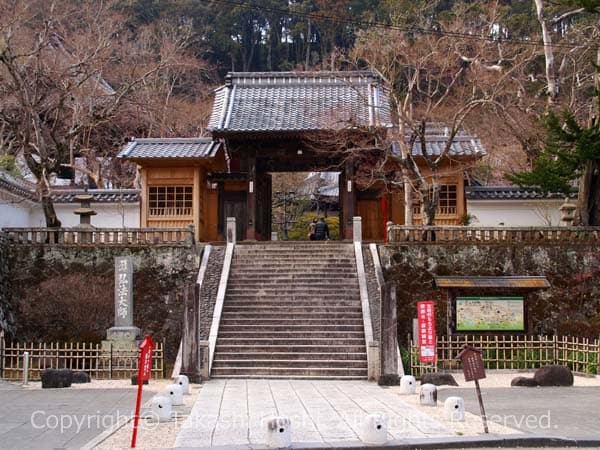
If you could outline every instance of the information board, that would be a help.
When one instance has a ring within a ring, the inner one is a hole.
[[[456,298],[456,331],[525,331],[524,301],[523,297],[495,296],[486,296],[478,297],[474,296],[464,297],[460,296]]]

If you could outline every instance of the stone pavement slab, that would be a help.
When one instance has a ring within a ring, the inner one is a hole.
[[[251,448],[265,445],[265,420],[276,415],[288,417],[291,421],[292,439],[295,445],[306,446],[340,445],[352,447],[358,444],[360,425],[365,416],[372,413],[385,414],[388,419],[388,439],[393,440],[412,438],[430,438],[452,436],[453,432],[440,423],[406,403],[397,394],[365,381],[295,380],[230,380],[212,379],[204,385],[190,415],[182,427],[176,441],[175,447],[213,448],[230,446]]]

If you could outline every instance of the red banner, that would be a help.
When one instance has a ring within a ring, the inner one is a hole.
[[[434,301],[422,301],[417,303],[418,321],[418,338],[420,362],[423,363],[436,363],[436,335],[435,326]]]
[[[137,434],[141,404],[143,380],[149,380],[152,366],[152,356],[155,346],[150,336],[146,335],[144,340],[140,345],[140,357],[138,371],[138,388],[137,392],[135,413],[131,444],[131,449],[136,447]]]
[[[142,381],[149,380],[151,375],[152,361],[153,350],[155,346],[150,336],[146,336],[144,340],[139,347],[141,352],[140,356],[139,367],[139,376]]]

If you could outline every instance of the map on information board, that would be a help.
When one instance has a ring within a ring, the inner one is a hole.
[[[456,297],[456,331],[525,331],[524,314],[524,301],[523,297],[488,296],[484,297]]]

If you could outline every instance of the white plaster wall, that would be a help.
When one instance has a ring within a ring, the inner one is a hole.
[[[126,203],[121,205],[115,204],[96,204],[92,203],[91,207],[98,213],[91,218],[92,225],[99,228],[120,228],[124,227],[131,228],[139,228],[140,222],[139,203]],[[79,224],[79,216],[75,215],[73,211],[81,205],[78,203],[71,203],[69,204],[55,204],[55,210],[64,227],[72,227]],[[36,208],[31,217],[31,223],[27,226],[36,227],[45,227],[45,221],[44,216],[41,207]]]
[[[28,206],[12,203],[0,203],[0,228],[7,227],[29,227],[31,218],[31,210]]]
[[[467,212],[477,218],[471,224],[471,226],[488,226],[492,227],[503,226],[509,227],[513,226],[517,227],[522,226],[561,226],[559,206],[565,201],[560,199],[554,200],[541,200],[537,201],[527,200],[467,200]]]

